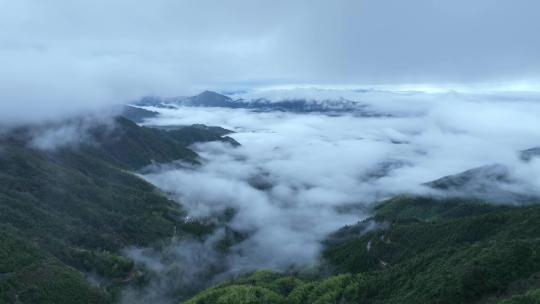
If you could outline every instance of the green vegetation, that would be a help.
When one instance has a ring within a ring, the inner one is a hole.
[[[136,170],[153,163],[166,163],[178,160],[182,160],[190,162],[196,162],[197,154],[186,147],[183,143],[167,134],[167,132],[161,130],[137,126],[136,124],[126,118],[118,117],[115,121],[116,127],[112,128],[106,125],[92,129],[90,132],[93,140],[96,144],[89,144],[84,147],[84,152],[88,154],[127,169]]]
[[[133,106],[125,105],[118,109],[121,113],[121,117],[122,116],[130,120],[138,123],[142,123],[143,122],[147,119],[154,118],[158,116],[159,116],[159,112],[151,111],[140,108]]]
[[[210,127],[203,125],[192,125],[184,127],[167,131],[168,135],[170,136],[182,144],[188,146],[197,142],[219,141],[228,143],[234,146],[238,146],[240,145],[237,141],[230,137],[224,135],[231,133],[231,131],[222,128],[216,127]]]
[[[89,284],[87,280],[77,271],[69,267],[36,246],[15,235],[4,227],[0,232],[0,303],[106,303],[111,301],[110,297],[102,290]]]
[[[29,144],[37,128],[22,128],[3,134],[0,141],[0,303],[103,303],[114,301],[119,287],[136,279],[140,274],[134,268],[133,262],[120,255],[120,250],[129,246],[147,246],[155,242],[172,237],[174,233],[203,232],[211,228],[193,221],[188,226],[183,220],[185,213],[181,206],[165,197],[151,185],[130,172],[155,163],[163,163],[178,160],[197,164],[197,154],[185,147],[180,135],[175,139],[165,131],[138,126],[129,120],[120,117],[115,119],[114,126],[107,124],[98,124],[86,131],[84,142],[76,145],[61,146],[52,150],[40,150]],[[190,141],[196,140],[200,134],[202,141],[209,140],[209,135],[199,130],[194,134],[189,134]],[[92,276],[95,286],[84,277]]]
[[[509,299],[501,301],[497,304],[539,304],[540,302],[540,289],[536,289],[526,293],[527,294],[515,296]]]
[[[345,227],[328,238],[323,255],[325,263],[335,271],[336,275],[314,279],[268,273],[259,273],[214,287],[199,294],[187,303],[258,303],[252,301],[254,291],[266,295],[271,303],[478,303],[538,303],[538,288],[540,281],[540,206],[514,207],[489,205],[481,202],[460,199],[436,200],[432,198],[408,196],[400,196],[376,206],[374,217],[351,227]],[[227,301],[229,293],[234,301]],[[243,292],[249,287],[252,293]]]

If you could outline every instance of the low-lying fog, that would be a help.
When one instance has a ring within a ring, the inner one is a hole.
[[[237,148],[221,143],[197,144],[194,148],[203,158],[203,166],[193,169],[163,169],[143,177],[172,195],[186,207],[192,216],[204,216],[231,206],[238,211],[231,224],[233,228],[252,233],[248,239],[235,246],[228,260],[231,271],[238,272],[266,268],[282,270],[292,265],[305,266],[315,262],[320,252],[320,242],[326,235],[347,224],[352,224],[369,216],[369,204],[402,193],[422,193],[429,190],[420,184],[445,176],[483,165],[497,163],[506,164],[524,189],[540,189],[540,164],[537,160],[525,165],[519,161],[518,151],[540,145],[540,104],[521,94],[480,95],[448,93],[442,94],[408,93],[357,93],[372,110],[386,115],[378,117],[364,117],[354,114],[331,115],[316,113],[256,112],[239,109],[183,107],[176,109],[150,108],[163,114],[157,119],[147,121],[148,125],[186,125],[199,123],[224,127],[236,132],[231,136],[243,145]]]

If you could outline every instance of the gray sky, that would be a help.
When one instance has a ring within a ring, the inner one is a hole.
[[[203,89],[231,89],[292,84],[333,84],[356,85],[419,83],[436,84],[462,84],[494,82],[531,82],[540,79],[540,0],[457,0],[447,1],[425,0],[297,0],[256,1],[252,0],[197,1],[162,0],[142,1],[0,0],[0,111],[27,112],[20,105],[42,112],[55,106],[69,109],[124,100],[147,94],[170,95],[191,94]]]

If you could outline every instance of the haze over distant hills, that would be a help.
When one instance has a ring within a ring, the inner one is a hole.
[[[193,107],[219,107],[236,109],[240,108],[258,111],[281,111],[302,112],[306,113],[311,112],[334,112],[338,113],[349,112],[357,113],[363,116],[371,116],[382,115],[376,113],[370,112],[365,104],[346,99],[341,97],[334,99],[323,99],[323,100],[300,98],[289,98],[274,100],[263,98],[245,99],[241,98],[237,99],[211,91],[205,91],[197,95],[189,97],[166,98],[154,97],[145,97],[133,104],[143,106],[170,107],[180,107],[184,106]]]

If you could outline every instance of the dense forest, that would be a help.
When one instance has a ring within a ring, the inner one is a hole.
[[[344,227],[327,238],[321,268],[286,274],[280,274],[267,271],[257,272],[219,285],[204,291],[186,303],[216,303],[441,303],[540,303],[540,207],[536,205],[521,207],[496,206],[482,202],[457,199],[438,200],[431,198],[411,196],[400,196],[382,203],[375,208],[373,217],[355,225]]]
[[[0,141],[0,303],[102,303],[115,301],[122,286],[143,280],[144,275],[135,269],[132,261],[121,255],[121,250],[127,246],[142,246],[172,237],[176,233],[183,233],[183,226],[194,234],[199,228],[196,223],[185,223],[183,219],[186,214],[180,205],[172,201],[150,184],[131,173],[153,164],[180,161],[192,165],[197,163],[198,155],[186,146],[195,141],[220,140],[231,142],[230,138],[222,137],[222,131],[196,126],[169,131],[140,127],[124,117],[116,117],[113,122],[94,125],[86,131],[85,141],[79,144],[49,149],[34,148],[32,144],[32,134],[48,128],[63,128],[80,124],[79,119],[58,125],[21,127],[2,134]]]

